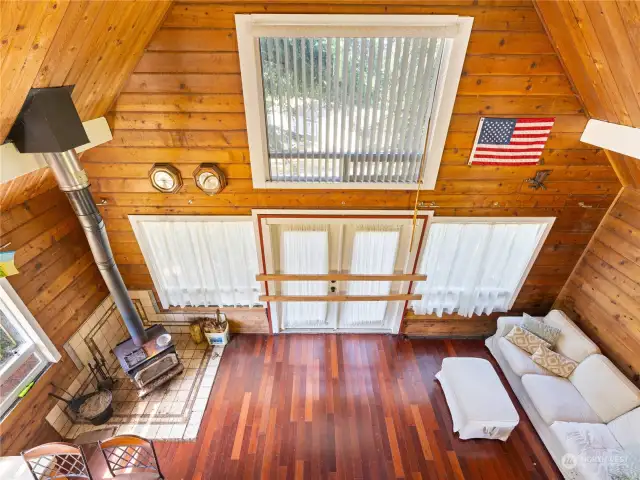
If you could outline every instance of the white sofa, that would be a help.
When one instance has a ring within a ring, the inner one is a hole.
[[[638,461],[640,454],[640,390],[629,380],[605,357],[601,355],[598,347],[561,311],[553,310],[547,316],[536,318],[562,330],[554,350],[578,362],[577,368],[568,379],[555,376],[533,362],[530,355],[503,338],[513,327],[522,323],[522,317],[499,317],[496,334],[486,340],[486,345],[502,369],[513,390],[545,445],[564,476],[569,479],[640,479],[640,465]]]

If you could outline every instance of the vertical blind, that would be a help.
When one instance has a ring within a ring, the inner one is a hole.
[[[417,183],[436,87],[437,77],[445,42],[439,38],[280,38],[264,37],[259,39],[265,105],[270,176],[271,181],[298,182],[349,182],[372,183],[382,182]]]
[[[506,311],[546,229],[546,224],[538,223],[515,224],[445,223],[434,223],[430,227],[425,250],[420,260],[419,273],[427,275],[427,281],[417,283],[416,292],[422,294],[422,300],[411,302],[415,314],[434,314],[438,315],[455,313],[469,317],[475,314],[489,314],[495,311]]]
[[[153,273],[154,283],[164,307],[175,306],[249,306],[259,304],[260,285],[255,278],[258,273],[258,264],[253,225],[252,221],[219,221],[202,219],[197,221],[169,221],[145,220],[138,223],[138,230],[142,238],[141,244],[146,262]]]

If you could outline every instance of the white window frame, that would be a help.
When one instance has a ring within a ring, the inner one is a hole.
[[[5,415],[18,398],[18,394],[43,371],[47,368],[48,364],[58,362],[62,357],[32,314],[28,309],[6,278],[0,278],[0,307],[17,325],[21,332],[31,343],[22,347],[18,355],[0,373],[0,383],[8,377],[23,364],[25,359],[34,353],[38,353],[44,361],[41,367],[29,373],[16,387],[13,395],[7,397],[0,405],[0,417]]]
[[[241,221],[249,223],[253,223],[251,216],[242,216],[238,215],[234,216],[198,215],[128,215],[129,220],[143,255],[145,259],[145,263],[150,272],[151,277],[159,297],[162,305],[164,309],[175,308],[170,305],[168,300],[161,291],[156,286],[162,283],[158,280],[161,278],[160,273],[155,270],[152,263],[147,262],[147,254],[152,250],[141,230],[140,224],[146,221],[179,222],[201,222],[205,221],[228,222],[236,222]],[[264,294],[263,288],[261,285],[261,294]],[[248,307],[238,307],[242,309]],[[254,307],[250,305],[248,308]]]
[[[518,284],[511,297],[507,311],[511,310],[540,252],[544,245],[557,217],[445,217],[433,216],[428,224],[425,233],[421,250],[421,256],[425,254],[431,226],[437,223],[474,223],[497,224],[507,224],[511,223],[524,224],[547,224],[543,232],[539,242],[535,249],[529,262],[522,275]],[[421,262],[422,258],[417,262]]]
[[[438,37],[450,40],[446,42],[436,87],[434,108],[427,137],[426,161],[424,167],[421,189],[434,190],[450,122],[474,18],[454,15],[328,15],[280,14],[236,14],[235,18],[252,175],[254,188],[263,189],[275,188],[280,189],[356,189],[417,190],[419,183],[299,182],[270,181],[266,118],[262,81],[259,37],[307,37],[312,36],[335,37],[363,36],[372,37]]]

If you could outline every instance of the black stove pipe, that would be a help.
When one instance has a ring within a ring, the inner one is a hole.
[[[83,228],[96,263],[120,313],[135,345],[140,346],[148,339],[141,319],[133,304],[114,260],[103,220],[89,190],[89,181],[75,153],[75,148],[89,142],[88,138],[71,97],[72,87],[31,89],[8,137],[22,153],[42,154],[52,170],[60,188],[67,196]]]
[[[52,170],[60,188],[66,195],[83,228],[96,263],[129,332],[135,345],[140,346],[148,339],[142,322],[129,295],[120,273],[115,263],[103,220],[89,190],[89,181],[77,158],[75,151],[72,149],[64,152],[57,152],[43,153],[44,158]]]

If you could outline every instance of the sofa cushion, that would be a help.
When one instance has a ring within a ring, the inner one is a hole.
[[[562,312],[558,310],[553,310],[544,317],[544,323],[560,329],[561,333],[554,347],[554,350],[578,362],[580,362],[590,355],[600,352],[599,348]]]
[[[533,362],[530,355],[526,352],[510,342],[503,337],[498,340],[498,345],[504,358],[513,372],[520,377],[526,374],[552,375],[552,373]]]
[[[626,468],[628,464],[625,460],[626,455],[621,446],[604,424],[575,423],[567,422],[555,422],[550,428],[554,435],[564,448],[566,454],[571,454],[575,456],[575,469],[586,479],[608,480],[616,475],[627,473]]]
[[[557,421],[593,423],[602,423],[599,417],[582,397],[578,391],[569,380],[560,377],[531,374],[527,374],[522,377],[522,383],[534,406],[544,421],[549,425]]]
[[[571,359],[551,350],[545,346],[541,345],[531,357],[532,361],[554,374],[564,378],[568,378],[579,364]]]
[[[610,431],[623,448],[636,452],[640,452],[640,407],[633,410],[622,415],[607,424]]]
[[[596,353],[580,363],[569,379],[591,407],[605,423],[609,422],[640,405],[640,390],[614,366],[610,360],[602,355]]]
[[[541,345],[549,346],[548,342],[547,342],[519,326],[514,326],[512,329],[504,338],[515,345],[532,355],[537,349]]]
[[[525,313],[523,316],[522,328],[530,332],[548,342],[553,347],[556,343],[561,333],[562,333],[560,329],[545,323],[542,321]]]

